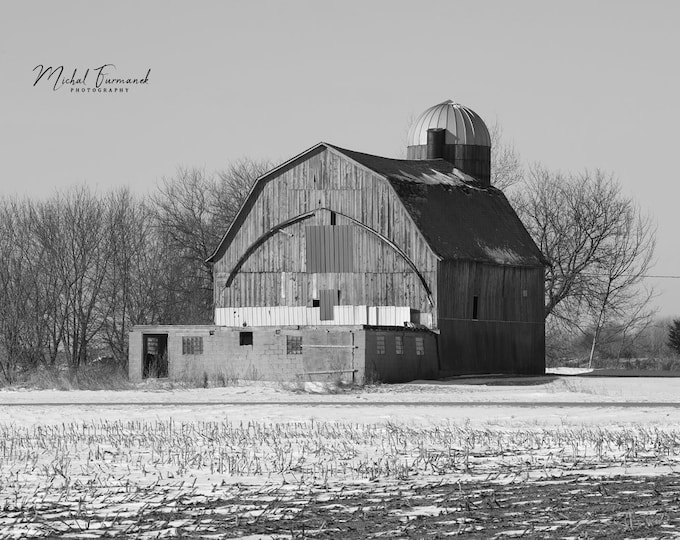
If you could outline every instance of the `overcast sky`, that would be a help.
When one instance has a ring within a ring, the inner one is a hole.
[[[83,181],[102,189],[126,185],[143,195],[163,176],[171,176],[178,166],[201,167],[213,172],[242,156],[283,161],[321,141],[373,154],[401,157],[409,121],[431,106],[449,98],[470,107],[490,124],[497,120],[524,159],[567,172],[599,168],[615,173],[627,194],[634,196],[643,209],[653,214],[658,226],[655,274],[679,275],[680,186],[677,173],[680,78],[678,66],[680,2],[674,1],[411,1],[202,1],[3,1],[0,5],[0,195],[40,196]],[[87,84],[94,87],[96,68],[106,64],[109,77],[142,78],[151,70],[147,84],[132,85],[126,93],[74,92],[85,85],[67,84],[55,90],[47,75],[36,85],[36,66],[64,66],[64,75],[82,77],[89,68]],[[649,280],[661,293],[656,302],[663,314],[680,314],[680,279]]]

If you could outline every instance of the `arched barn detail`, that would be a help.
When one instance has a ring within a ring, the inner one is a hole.
[[[215,325],[211,327],[136,327],[130,340],[131,378],[143,376],[132,349],[153,350],[153,336],[167,336],[168,376],[181,378],[203,373],[275,380],[338,378],[359,381],[378,379],[386,382],[472,373],[544,373],[543,281],[545,260],[502,192],[489,184],[490,138],[482,119],[468,108],[448,101],[425,110],[409,133],[408,159],[392,159],[348,150],[321,142],[257,179],[237,216],[208,260],[213,266]]]
[[[314,217],[318,212],[325,211],[329,212],[331,216],[336,219],[340,217],[361,228],[373,235],[394,250],[409,266],[416,274],[421,284],[427,295],[430,306],[434,308],[434,303],[430,286],[416,265],[402,249],[389,239],[373,229],[353,218],[337,211],[322,207],[315,211],[307,212],[278,224],[261,236],[249,247],[241,258],[237,262],[235,266],[230,273],[224,286],[227,288],[231,286],[236,276],[246,260],[263,244],[276,234],[295,224]],[[342,253],[337,256],[343,256]]]

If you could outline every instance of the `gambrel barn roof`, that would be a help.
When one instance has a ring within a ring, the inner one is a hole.
[[[214,262],[225,251],[264,185],[277,177],[280,172],[324,150],[337,153],[384,178],[392,187],[434,253],[442,260],[457,259],[520,266],[544,266],[545,260],[502,192],[494,187],[484,185],[443,159],[425,160],[403,160],[381,157],[349,150],[326,143],[319,143],[264,175],[257,180],[233,223],[208,261]]]

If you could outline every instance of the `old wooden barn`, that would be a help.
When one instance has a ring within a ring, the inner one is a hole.
[[[394,381],[476,373],[544,373],[543,257],[502,192],[490,185],[490,137],[482,119],[469,108],[447,101],[425,111],[411,127],[406,160],[385,158],[319,143],[259,178],[237,216],[210,258],[214,266],[215,326],[134,327],[130,341],[130,375],[134,380],[149,374],[161,355],[167,359],[169,377],[241,377],[280,380],[327,378]]]

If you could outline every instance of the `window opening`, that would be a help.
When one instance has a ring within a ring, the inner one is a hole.
[[[380,334],[376,336],[376,354],[380,355],[384,355],[385,353],[385,336]]]
[[[287,354],[290,355],[302,354],[302,336],[297,336],[287,335]]]
[[[403,337],[399,335],[395,336],[395,352],[398,356],[403,354]]]
[[[182,355],[195,355],[203,353],[203,337],[195,336],[191,337],[183,336],[182,339]]]
[[[239,345],[242,346],[253,345],[253,332],[243,331],[239,333]]]
[[[424,347],[424,341],[423,337],[416,337],[415,339],[416,351],[416,355],[423,355],[425,354]]]
[[[475,295],[473,298],[472,315],[472,319],[477,320],[478,318],[478,303],[479,297]]]

